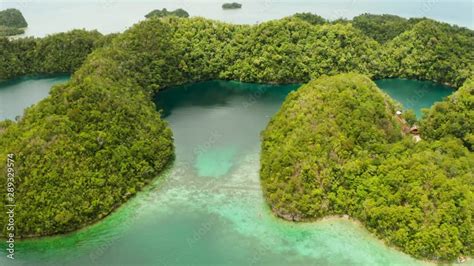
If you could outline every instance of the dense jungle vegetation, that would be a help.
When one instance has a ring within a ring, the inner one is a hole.
[[[107,43],[112,39],[114,35],[108,35],[104,36],[96,31],[74,30],[73,31],[51,35],[44,38],[33,38],[33,37],[11,40],[4,38],[0,38],[0,80],[5,80],[24,75],[63,73],[71,73],[80,67],[89,53],[93,50]]]
[[[12,28],[1,26],[0,27],[0,37],[5,36],[10,36],[23,34],[25,32],[24,29]]]
[[[474,73],[473,31],[426,19],[421,20],[398,35],[399,29],[388,29],[378,41],[347,21],[334,22],[320,21],[316,16],[300,15],[255,25],[233,25],[201,18],[152,17],[137,24],[118,36],[102,36],[96,32],[76,31],[54,35],[41,39],[0,40],[0,80],[22,75],[42,73],[75,72],[70,82],[54,88],[50,96],[28,110],[18,123],[4,122],[0,124],[0,161],[9,153],[15,153],[18,161],[17,234],[23,237],[49,235],[75,230],[108,214],[161,172],[173,157],[171,131],[160,117],[150,99],[153,93],[170,86],[207,79],[229,79],[250,82],[273,83],[307,82],[322,76],[356,71],[371,78],[402,77],[433,80],[459,87]],[[281,128],[265,132],[262,162],[262,180],[268,201],[276,212],[303,218],[316,218],[326,214],[350,212],[380,236],[408,253],[419,257],[449,259],[460,254],[472,254],[472,207],[467,206],[472,197],[472,158],[466,143],[472,143],[472,129],[463,133],[448,120],[469,116],[462,113],[472,107],[458,107],[459,99],[454,97],[430,111],[426,124],[422,120],[424,142],[416,145],[402,136],[392,116],[395,103],[379,92],[366,77],[352,74],[332,79],[326,78],[312,83],[291,96],[269,128],[275,127],[282,120]],[[313,144],[300,147],[306,140],[290,136],[282,143],[284,135],[278,132],[294,125],[293,120],[305,122],[300,126],[310,132],[319,128],[319,122],[328,130],[319,132],[330,139],[329,144],[319,143],[317,137],[309,137]],[[295,172],[292,162],[304,152],[323,151],[323,155],[306,154],[309,160]],[[335,95],[333,110],[324,110],[310,102]],[[308,116],[316,110],[338,119],[337,125],[318,116],[314,125]],[[280,118],[291,105],[300,112],[290,122]],[[278,148],[281,152],[273,157],[282,163],[273,169],[267,155]],[[349,120],[336,111],[340,103],[345,110],[358,119]],[[299,106],[298,95],[307,92],[310,97],[305,105]],[[316,175],[310,165],[311,159],[321,164]],[[445,133],[430,129],[440,124],[449,129]],[[444,115],[447,109],[462,112],[457,116]],[[309,92],[313,88],[323,92],[320,96]],[[294,174],[294,183],[282,182]],[[472,90],[463,89],[456,93],[472,94]]]
[[[28,26],[28,25],[25,19],[20,11],[16,9],[10,8],[11,9],[7,9],[0,11],[0,37],[5,36],[11,36],[15,35],[22,34],[24,33],[24,29],[22,29]]]
[[[463,143],[471,152],[474,151],[474,79],[470,79],[454,94],[445,101],[436,103],[430,110],[427,110],[424,118],[421,122],[423,137],[432,140],[437,140],[448,136],[457,138],[463,141]]]
[[[382,15],[363,14],[353,18],[352,22],[353,26],[359,29],[368,36],[381,43],[384,43],[394,38],[404,32],[410,29],[417,23],[423,19],[414,18],[410,19],[406,19],[398,16],[386,14]]]
[[[399,126],[395,119],[395,106],[376,86],[369,78],[358,74],[341,74],[312,81],[287,97],[281,109],[271,121],[263,134],[261,165],[261,178],[265,196],[272,209],[277,215],[286,219],[299,221],[316,219],[329,215],[348,215],[361,221],[366,227],[389,243],[398,246],[405,252],[414,256],[436,260],[451,260],[461,255],[473,255],[474,225],[473,221],[474,207],[474,154],[463,143],[463,137],[472,140],[474,103],[472,82],[468,82],[447,101],[435,105],[423,122],[423,141],[415,144],[410,136],[402,136]]]

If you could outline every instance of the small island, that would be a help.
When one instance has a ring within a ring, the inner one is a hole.
[[[25,19],[20,11],[17,9],[10,8],[12,9],[8,9],[0,11],[0,37],[5,36],[12,36],[22,34],[24,33],[24,30],[28,25]]]
[[[161,10],[157,9],[150,12],[146,15],[145,16],[146,18],[155,17],[164,17],[171,16],[182,17],[186,18],[189,17],[189,13],[183,9],[180,8],[173,11],[169,11],[165,8],[164,8]]]
[[[242,6],[242,4],[235,2],[231,3],[224,3],[222,6],[223,9],[240,9]]]

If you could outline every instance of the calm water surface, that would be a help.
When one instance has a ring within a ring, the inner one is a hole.
[[[42,77],[26,77],[15,79],[8,81],[0,82],[0,120],[8,119],[13,120],[18,116],[22,115],[24,109],[39,101],[48,95],[52,85],[59,83],[65,82],[69,79],[69,75],[60,75],[62,76]]]
[[[71,0],[1,0],[0,9],[15,7],[21,10],[29,24],[25,36],[43,36],[54,33],[67,31],[78,28],[96,29],[103,33],[121,32],[143,18],[150,10],[165,8],[172,9],[183,8],[189,12],[191,16],[199,16],[233,23],[252,24],[288,16],[298,12],[312,12],[332,20],[343,17],[350,18],[363,13],[383,14],[387,13],[407,17],[426,17],[474,29],[473,13],[474,3],[469,0],[395,0],[299,0],[245,0],[237,1],[243,4],[242,9],[234,10],[222,10],[221,5],[226,1],[206,0],[166,0],[162,1],[148,0],[91,0],[87,1]]]
[[[176,148],[176,160],[168,172],[106,219],[86,229],[64,236],[17,242],[15,265],[191,265],[214,264],[227,265],[418,265],[423,263],[385,246],[360,226],[345,220],[328,220],[315,223],[290,223],[275,218],[269,211],[262,196],[259,181],[259,135],[271,117],[278,109],[288,93],[296,89],[297,85],[274,86],[222,81],[211,81],[169,89],[158,94],[155,100],[158,108],[173,130]],[[28,95],[25,91],[38,89],[32,83],[41,81],[42,86],[64,81],[65,76],[40,80],[32,79],[0,85],[0,98],[7,109],[25,101]],[[3,101],[5,89],[11,90],[9,101]],[[9,262],[2,253],[0,264]],[[399,80],[402,84],[414,81]],[[22,114],[13,112],[9,116]]]
[[[400,79],[383,79],[381,80],[376,80],[375,83],[390,96],[401,103],[405,109],[411,109],[415,111],[417,118],[421,118],[423,115],[422,109],[431,107],[434,102],[440,101],[454,92],[454,89],[445,85],[428,81],[423,81]]]

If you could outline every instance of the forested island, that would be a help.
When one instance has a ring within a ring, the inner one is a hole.
[[[189,13],[183,9],[180,8],[172,11],[168,11],[166,8],[160,9],[162,10],[157,9],[150,12],[146,15],[144,16],[147,18],[154,17],[152,16],[160,17],[173,16],[182,17],[186,18],[189,17]]]
[[[383,18],[364,15],[361,23],[345,20],[330,22],[309,13],[255,25],[232,25],[202,18],[150,17],[118,35],[103,36],[96,32],[76,31],[58,34],[39,39],[0,40],[0,79],[43,73],[74,73],[70,82],[53,88],[49,97],[27,110],[19,122],[0,122],[0,160],[14,152],[18,162],[18,171],[24,178],[17,185],[17,234],[21,237],[46,236],[74,231],[104,217],[159,175],[174,158],[172,131],[160,116],[151,100],[153,93],[174,85],[213,79],[220,79],[264,83],[309,83],[291,95],[263,134],[261,179],[267,201],[276,214],[296,220],[310,220],[332,214],[348,214],[364,223],[366,227],[387,242],[416,257],[438,260],[451,260],[461,255],[472,256],[474,233],[472,221],[473,165],[472,151],[473,139],[472,94],[474,71],[474,31],[427,19],[379,29],[377,36],[370,36],[371,28]],[[434,106],[420,122],[423,141],[417,144],[402,134],[393,116],[397,104],[379,91],[369,79],[399,77],[436,81],[461,88],[448,100]],[[327,77],[349,72],[360,73]],[[318,105],[323,100],[332,104]],[[1,178],[0,185],[5,187],[5,180]],[[6,171],[3,163],[0,171]]]
[[[116,34],[107,35],[103,35],[96,31],[74,30],[73,31],[51,35],[43,38],[35,38],[31,37],[12,40],[5,38],[0,38],[0,77],[0,81],[26,75],[52,74],[59,73],[72,73],[81,66],[87,56],[95,49],[108,43]]]
[[[391,244],[416,257],[434,260],[451,260],[459,256],[472,254],[473,222],[473,176],[474,162],[473,145],[474,115],[471,108],[474,103],[474,83],[469,81],[445,102],[435,105],[422,122],[422,142],[415,143],[410,135],[403,134],[396,113],[397,107],[368,77],[357,74],[342,74],[313,80],[288,97],[279,112],[272,120],[263,134],[261,165],[261,178],[265,196],[273,211],[279,216],[289,220],[302,221],[312,220],[330,215],[348,215],[360,221],[371,231]],[[447,126],[437,125],[439,120]]]
[[[231,2],[233,3],[224,3],[222,6],[223,9],[240,9],[242,6],[242,4],[235,2]]]
[[[21,12],[17,9],[10,8],[0,11],[0,37],[5,36],[10,36],[22,34],[25,32],[24,30],[28,25],[26,21]]]

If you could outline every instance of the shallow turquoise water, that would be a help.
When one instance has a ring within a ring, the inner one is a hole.
[[[111,215],[99,223],[69,235],[18,242],[16,249],[17,258],[13,264],[5,259],[3,245],[1,249],[0,264],[8,263],[14,265],[243,265],[418,265],[423,263],[384,245],[360,226],[347,220],[327,220],[314,223],[292,223],[275,218],[268,209],[262,196],[258,175],[259,167],[260,134],[272,115],[277,111],[287,94],[299,85],[274,86],[222,81],[210,81],[165,90],[156,96],[156,103],[173,130],[176,148],[176,160],[171,168],[150,186]]]
[[[195,167],[198,171],[198,175],[204,177],[219,177],[229,172],[233,164],[235,158],[236,152],[236,148],[231,146],[229,147],[218,147],[204,151],[198,153],[197,157],[195,161]]]

